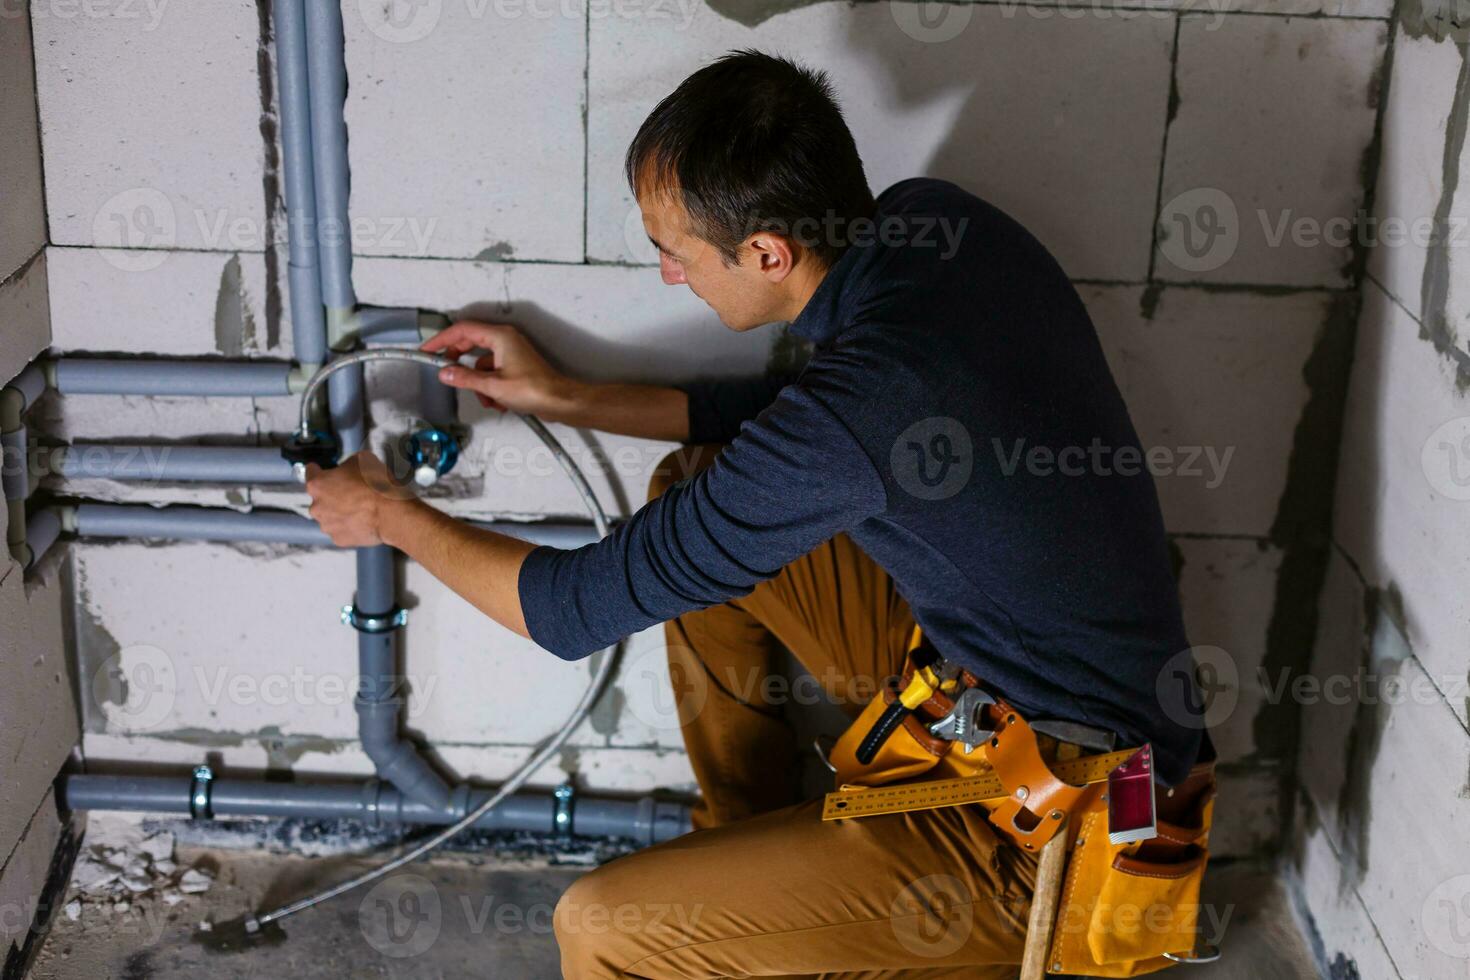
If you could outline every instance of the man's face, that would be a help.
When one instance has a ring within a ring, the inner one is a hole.
[[[778,320],[784,296],[776,284],[760,270],[760,257],[742,246],[739,262],[727,264],[717,248],[692,233],[688,213],[675,192],[645,188],[638,196],[645,231],[659,253],[661,277],[669,285],[686,285],[715,311],[725,325],[734,331],[743,331]]]

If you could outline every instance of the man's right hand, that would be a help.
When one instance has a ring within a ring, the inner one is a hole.
[[[473,391],[482,405],[504,411],[532,414],[549,421],[562,421],[572,410],[579,384],[553,368],[514,326],[465,320],[457,322],[421,345],[423,351],[444,354],[457,359],[475,350],[486,351],[476,361],[474,367],[454,366],[441,369],[439,378],[444,384]]]

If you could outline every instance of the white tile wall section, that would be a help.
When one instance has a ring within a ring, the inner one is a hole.
[[[0,91],[7,94],[0,102],[0,131],[6,134],[0,145],[0,230],[0,281],[23,265],[46,242],[46,234],[37,113],[33,80],[34,63],[28,19],[22,6],[9,9],[0,20]]]
[[[47,249],[54,346],[58,351],[109,352],[173,356],[244,355],[267,353],[280,358],[283,348],[266,349],[265,262],[262,254],[197,251],[152,252],[148,251],[53,247]]]
[[[1336,506],[1336,536],[1370,585],[1394,589],[1404,597],[1409,639],[1419,660],[1444,690],[1461,690],[1466,671],[1465,651],[1470,648],[1470,603],[1462,584],[1470,579],[1470,560],[1461,544],[1470,533],[1470,507],[1463,439],[1470,438],[1470,397],[1456,389],[1453,368],[1419,334],[1418,324],[1371,283],[1365,289],[1365,307],[1360,321],[1352,387],[1348,396]],[[1454,711],[1465,722],[1466,700],[1463,695],[1450,698]]]
[[[404,4],[343,0],[349,79],[347,111],[353,177],[351,206],[354,224],[354,250],[360,254],[472,258],[480,255],[579,262],[583,261],[585,27],[581,4],[454,2],[423,5],[405,18]]]
[[[1351,218],[1363,202],[1362,163],[1374,131],[1379,68],[1387,38],[1387,25],[1381,21],[1238,15],[1223,18],[1202,14],[1182,17],[1176,73],[1179,102],[1169,133],[1162,188],[1156,277],[1171,281],[1335,287],[1346,285],[1345,267],[1350,260]],[[1249,85],[1241,74],[1248,65]]]
[[[1164,287],[1149,319],[1140,310],[1140,288],[1086,286],[1081,290],[1145,451],[1159,450],[1156,481],[1167,529],[1175,533],[1268,536],[1284,488],[1295,426],[1309,393],[1301,371],[1322,329],[1331,301],[1329,294],[1308,292],[1283,295]]]
[[[1173,27],[1172,17],[1066,18],[1044,11],[977,4],[948,7],[943,22],[919,21],[917,5],[818,3],[772,17],[752,29],[699,4],[686,20],[594,19],[590,62],[588,251],[597,260],[655,262],[621,171],[624,153],[642,118],[690,72],[729,49],[759,46],[829,72],[862,154],[875,193],[899,179],[925,173],[954,180],[1016,216],[1046,243],[1073,277],[1139,281],[1147,271],[1158,156],[1166,112]],[[1067,71],[1032,71],[1040,51],[1049,62],[1068,65]]]
[[[1275,677],[1263,678],[1267,630],[1275,602],[1276,583],[1282,552],[1251,539],[1187,538],[1174,540],[1183,562],[1180,572],[1180,592],[1189,640],[1195,650],[1206,699],[1205,718],[1221,762],[1226,764],[1249,758],[1255,750],[1254,722],[1257,714],[1268,701]]]
[[[1446,127],[1452,108],[1461,55],[1455,45],[1426,38],[1415,38],[1401,31],[1395,39],[1393,74],[1384,111],[1381,158],[1374,213],[1380,224],[1381,244],[1370,253],[1369,273],[1414,316],[1419,318],[1427,242],[1431,241],[1433,219],[1444,188],[1444,159]],[[1470,229],[1463,229],[1457,239],[1461,251],[1470,247]],[[1393,228],[1402,228],[1398,238],[1387,237]]]
[[[250,0],[222,0],[208,4],[35,4],[33,18],[50,234],[54,244],[261,251],[265,240],[261,85],[255,62],[261,34],[256,4]]]

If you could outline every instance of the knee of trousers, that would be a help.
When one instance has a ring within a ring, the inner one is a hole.
[[[569,887],[558,902],[553,915],[553,928],[560,952],[563,974],[566,980],[600,980],[623,977],[625,968],[647,953],[635,922],[627,921],[626,909],[635,907],[640,897],[621,883],[613,868],[601,868],[585,874]]]

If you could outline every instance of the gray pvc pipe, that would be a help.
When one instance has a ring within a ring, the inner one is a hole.
[[[326,334],[317,249],[317,216],[305,9],[307,0],[275,0],[273,18],[276,45],[286,214],[288,222],[289,263],[288,268],[294,351],[298,363],[321,364],[326,360]]]
[[[49,507],[32,514],[27,521],[26,526],[27,539],[26,543],[29,553],[25,568],[30,569],[42,558],[59,536],[62,530],[61,514],[57,508]]]
[[[14,378],[4,386],[18,392],[22,402],[20,410],[23,412],[32,407],[45,391],[47,386],[46,375],[37,362],[32,361]]]
[[[351,277],[351,249],[349,203],[350,177],[344,109],[346,90],[345,46],[340,3],[334,1],[305,3],[305,20],[315,195],[318,218],[317,241],[322,297],[326,305],[342,314],[350,313],[356,302]]]
[[[215,817],[236,816],[319,819],[359,819],[371,826],[407,824],[448,825],[489,797],[491,791],[459,785],[444,807],[430,807],[406,798],[394,787],[375,779],[348,783],[270,782],[217,778],[210,783],[210,811]],[[555,826],[556,802],[550,795],[525,793],[512,796],[475,823],[477,829],[503,831],[564,832],[582,836],[631,838],[647,846],[685,834],[691,829],[688,806],[649,798],[625,800],[578,796],[573,798],[570,829]],[[60,777],[57,786],[62,807],[72,810],[114,810],[190,814],[191,777],[67,774]]]
[[[338,371],[326,379],[329,409],[333,427],[340,442],[343,459],[362,449],[366,441],[366,422],[364,406],[363,375],[361,365],[352,365]]]
[[[253,542],[331,547],[331,542],[314,521],[296,514],[260,510],[242,513],[229,510],[178,505],[158,508],[146,505],[80,504],[75,510],[75,529],[78,536],[88,538],[117,538],[192,541]]]
[[[291,365],[283,362],[235,362],[73,358],[61,358],[54,363],[56,389],[64,395],[83,394],[179,396],[267,397],[289,395]]]
[[[96,478],[135,481],[212,482],[242,484],[272,484],[297,482],[290,466],[277,449],[266,447],[76,444],[57,449],[53,455],[52,471],[68,479]]]
[[[331,542],[314,521],[293,513],[263,510],[240,512],[225,509],[177,505],[163,507],[119,504],[79,504],[75,510],[75,532],[82,538],[129,538],[163,540],[276,543],[303,546],[332,547]],[[470,522],[475,526],[537,544],[572,549],[598,540],[594,527],[586,524],[542,522]]]
[[[28,430],[22,423],[18,428],[7,432],[0,432],[0,492],[7,501],[23,501],[30,496],[30,470],[28,452]]]

